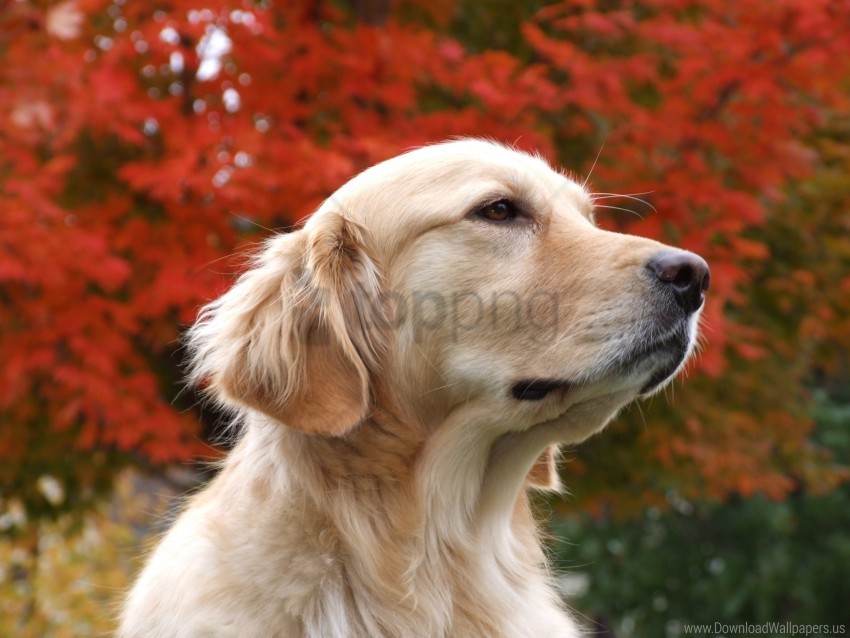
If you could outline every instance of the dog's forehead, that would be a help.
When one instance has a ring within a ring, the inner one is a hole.
[[[372,169],[376,174],[383,173],[383,178],[388,181],[419,176],[439,189],[445,184],[459,185],[480,182],[496,181],[511,189],[541,189],[548,198],[554,195],[554,191],[578,200],[589,199],[589,195],[582,186],[554,169],[541,157],[522,152],[497,143],[475,139],[463,139],[419,148],[377,165]]]
[[[475,139],[464,139],[419,148],[372,166],[353,178],[332,195],[318,211],[329,210],[340,213],[368,228],[384,223],[416,232],[436,224],[455,221],[466,212],[486,199],[512,197],[522,199],[542,211],[555,209],[589,218],[592,213],[592,199],[583,186],[551,167],[544,159],[492,142]]]

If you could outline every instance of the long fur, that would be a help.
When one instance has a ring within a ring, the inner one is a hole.
[[[605,232],[593,226],[591,195],[537,158],[484,141],[464,140],[418,149],[365,171],[330,197],[301,230],[271,238],[251,267],[226,294],[203,309],[188,336],[192,365],[191,380],[238,416],[241,438],[210,485],[193,498],[152,554],[126,601],[119,635],[125,638],[204,637],[576,637],[579,631],[552,584],[527,495],[528,489],[559,489],[555,460],[561,442],[577,443],[599,430],[674,355],[642,344],[639,356],[623,358],[629,343],[647,343],[674,330],[688,330],[687,356],[696,330],[696,316],[671,319],[669,295],[646,275],[646,263],[666,247],[649,240]],[[511,384],[528,379],[564,379],[563,386],[537,401],[518,400]],[[523,215],[505,226],[482,219],[480,208],[501,198],[517,202]],[[556,309],[554,321],[541,321],[547,303]]]

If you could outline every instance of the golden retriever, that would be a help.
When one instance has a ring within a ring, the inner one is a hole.
[[[345,184],[296,232],[274,236],[229,292],[206,307],[188,336],[194,381],[237,414],[242,435],[212,484],[195,496],[155,550],[126,600],[120,633],[124,637],[459,637],[572,637],[581,633],[553,587],[527,497],[528,488],[559,489],[555,461],[558,443],[578,443],[601,429],[624,404],[660,389],[691,354],[710,271],[701,257],[647,239],[600,230],[593,222],[594,196],[540,159],[490,142],[466,139],[417,149],[372,167]]]

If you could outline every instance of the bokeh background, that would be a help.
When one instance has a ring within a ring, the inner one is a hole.
[[[108,636],[117,602],[139,564],[138,557],[167,522],[171,499],[210,478],[209,466],[228,446],[221,420],[182,385],[180,335],[201,305],[226,289],[259,239],[291,228],[350,176],[408,148],[458,135],[485,136],[539,152],[603,194],[597,216],[606,228],[649,236],[696,251],[712,264],[701,355],[666,393],[629,410],[600,436],[565,455],[566,498],[539,502],[551,532],[551,552],[565,593],[594,635],[645,638],[684,636],[690,624],[785,622],[850,627],[850,75],[850,2],[823,0],[459,0],[171,0],[1,0],[0,5],[0,636]]]

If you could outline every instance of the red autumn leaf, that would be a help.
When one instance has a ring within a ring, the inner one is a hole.
[[[632,194],[624,198],[597,201],[600,224],[679,244],[703,254],[712,265],[712,284],[703,319],[705,343],[684,384],[675,386],[676,409],[666,411],[659,399],[647,411],[648,428],[619,467],[633,467],[634,492],[651,503],[664,481],[715,495],[760,489],[779,496],[795,473],[828,483],[805,439],[810,424],[804,414],[806,364],[829,370],[850,340],[850,284],[846,195],[850,156],[842,136],[829,136],[849,106],[845,79],[850,76],[849,4],[694,1],[620,4],[590,0],[550,3],[510,33],[472,37],[454,24],[447,4],[416,3],[377,26],[360,25],[346,3],[244,3],[178,0],[165,12],[144,4],[86,0],[49,22],[49,7],[18,6],[0,21],[12,34],[0,51],[0,138],[4,149],[0,182],[0,418],[17,426],[0,433],[0,474],[27,474],[29,437],[58,431],[79,449],[163,461],[203,454],[191,398],[179,398],[179,334],[202,303],[218,295],[245,263],[238,255],[269,232],[296,223],[357,171],[413,146],[459,135],[481,135],[539,152],[602,192]],[[590,493],[604,501],[605,463],[583,463]],[[782,428],[757,428],[778,405],[791,416]],[[53,452],[56,471],[68,471],[62,446]],[[753,449],[756,461],[736,452]],[[679,427],[685,418],[701,427]],[[770,448],[790,451],[772,458]]]

